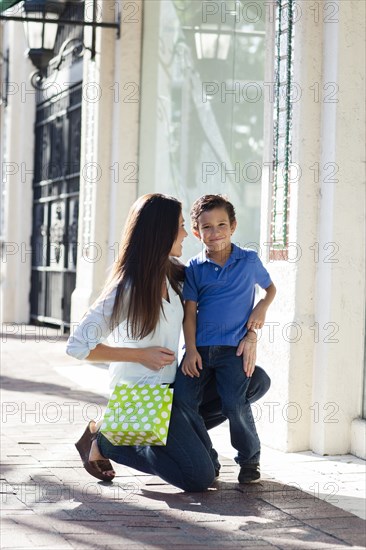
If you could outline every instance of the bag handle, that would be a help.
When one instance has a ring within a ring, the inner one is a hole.
[[[141,384],[148,383],[146,382],[150,377],[150,375],[146,374],[144,374],[144,375],[130,386],[128,387],[132,387],[137,386]],[[158,385],[161,383],[162,375],[163,374],[162,371],[164,369],[160,369],[156,374],[157,379],[156,382],[150,382],[153,386],[154,384]]]

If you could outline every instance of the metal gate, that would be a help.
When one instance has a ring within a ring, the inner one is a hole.
[[[71,296],[76,284],[77,241],[80,165],[81,116],[82,82],[37,106],[35,133],[35,168],[33,186],[34,195],[33,210],[31,304],[31,318],[33,322],[55,324],[64,328],[70,325],[70,316]]]

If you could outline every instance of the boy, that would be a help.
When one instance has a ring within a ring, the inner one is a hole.
[[[276,289],[255,251],[241,248],[230,242],[237,225],[234,207],[227,199],[220,195],[205,195],[193,203],[191,213],[193,234],[203,242],[204,250],[188,262],[183,293],[185,301],[185,313],[183,325],[186,353],[175,382],[175,398],[189,406],[195,422],[202,427],[202,438],[207,440],[208,436],[199,413],[204,388],[212,378],[216,378],[217,389],[221,399],[223,413],[229,420],[232,446],[239,452],[235,460],[240,466],[239,483],[249,483],[260,479],[259,465],[260,445],[247,395],[250,378],[255,368],[256,350],[256,330],[263,327],[267,310],[275,295]],[[255,284],[259,284],[266,292],[266,296],[254,308]],[[212,456],[215,463],[216,453],[212,448]]]

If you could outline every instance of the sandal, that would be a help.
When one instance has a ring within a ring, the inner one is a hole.
[[[88,425],[85,431],[75,446],[79,453],[83,463],[83,465],[87,472],[96,478],[105,481],[112,481],[115,476],[107,475],[104,473],[107,471],[113,470],[111,463],[108,459],[90,461],[89,458],[91,447],[98,434],[98,431],[93,433],[90,428],[91,421]]]

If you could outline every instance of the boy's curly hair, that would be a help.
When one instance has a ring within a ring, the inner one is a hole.
[[[231,226],[236,220],[236,216],[235,209],[232,203],[229,201],[225,195],[217,194],[207,194],[209,195],[204,195],[195,201],[192,206],[190,213],[192,230],[197,231],[198,229],[198,219],[201,214],[206,211],[209,211],[215,208],[221,208],[225,209],[228,215]]]

